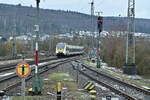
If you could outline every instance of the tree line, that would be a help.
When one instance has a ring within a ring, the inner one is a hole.
[[[84,31],[90,31],[97,28],[97,16],[94,16],[94,26],[91,25],[91,17],[90,15],[77,12],[60,10],[54,10],[44,9],[40,9],[40,16],[39,20],[40,28],[40,34],[50,34],[59,33],[57,34],[64,33],[74,31],[74,32],[83,30]],[[30,33],[34,34],[34,25],[37,24],[36,15],[36,9],[31,6],[29,7],[21,6],[20,4],[16,5],[14,5],[0,4],[0,35],[7,37],[12,35],[13,34],[18,35]],[[113,25],[118,25],[118,26],[122,23],[126,25],[128,21],[129,20],[125,17],[104,17],[104,30],[109,31],[114,31]],[[136,19],[135,23],[136,27],[136,32],[140,32],[149,33],[150,25],[150,20],[148,19]],[[117,28],[115,29],[116,31],[117,29]]]

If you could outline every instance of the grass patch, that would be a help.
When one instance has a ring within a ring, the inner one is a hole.
[[[53,80],[58,81],[68,80],[72,80],[72,79],[69,75],[68,73],[53,73],[53,74],[48,76],[49,81],[50,80],[52,80],[55,81]]]
[[[125,80],[129,82],[138,86],[143,86],[150,87],[150,84],[145,83],[137,80],[132,80],[128,78],[128,77],[124,75],[124,76],[121,75],[107,70],[103,69],[98,69],[102,72],[107,73],[107,74],[117,78],[119,77],[120,79]]]
[[[62,88],[67,88],[65,89],[62,90],[68,98],[69,95],[72,98],[74,98],[74,100],[88,100],[86,99],[88,96],[88,94],[83,93],[85,92],[79,91],[78,90],[78,84],[76,84],[76,83],[68,73],[52,73],[54,74],[49,74],[48,76],[48,80],[45,80],[44,83],[44,92],[43,92],[44,94],[48,92],[55,94],[56,92],[56,86],[57,82],[61,82],[62,84]],[[28,100],[44,100],[44,98],[48,97],[45,95],[43,96],[26,96],[25,99]],[[12,100],[22,100],[24,99],[20,96],[15,96],[17,97],[13,97]]]
[[[146,79],[150,79],[150,75],[148,74],[146,75],[142,75],[142,77]]]
[[[61,90],[64,91],[68,91],[64,94],[68,94],[67,95],[72,97],[76,100],[86,100],[83,95],[84,95],[84,93],[80,91],[78,91],[78,84],[76,84],[76,83],[68,73],[54,73],[49,75],[48,74],[48,79],[49,79],[48,83],[46,87],[52,88],[56,90],[56,86],[57,82],[61,82],[62,83],[62,87],[64,87],[68,90]]]
[[[80,96],[75,96],[75,100],[85,100],[89,99],[90,95],[89,97],[89,94],[84,95],[86,94],[81,95],[80,93]]]
[[[10,60],[0,61],[0,63],[11,63],[18,62],[22,61],[22,59],[19,59],[15,60]]]
[[[46,87],[48,87],[55,88],[57,83],[57,82],[61,82],[63,87],[68,87],[70,89],[77,89],[77,85],[70,75],[67,73],[55,73],[48,75],[48,80],[49,78],[48,83]]]
[[[33,100],[45,98],[41,96],[25,96],[25,99],[28,100]],[[16,96],[11,99],[13,100],[23,100],[23,97],[21,96]]]

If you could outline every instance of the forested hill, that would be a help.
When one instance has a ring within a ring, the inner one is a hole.
[[[70,11],[56,10],[41,9],[40,12],[40,21],[39,19],[40,25],[40,33],[43,34],[63,33],[73,31],[78,31],[83,30],[87,31],[91,30],[91,19],[90,15],[85,14],[77,12]],[[21,4],[16,5],[12,5],[0,4],[0,35],[7,36],[12,34],[12,32],[17,32],[17,35],[21,34],[25,34],[31,32],[33,32],[34,28],[33,26],[36,24],[36,9],[31,6],[32,7],[26,7],[19,5]],[[127,18],[117,17],[105,17],[104,20],[104,28],[106,31],[119,30],[126,30],[127,20]],[[136,32],[139,32],[150,33],[150,20],[148,19],[136,19]],[[97,17],[94,17],[95,23],[95,29],[96,27],[96,21]]]

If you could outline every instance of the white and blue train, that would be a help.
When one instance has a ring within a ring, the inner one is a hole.
[[[83,54],[84,51],[84,47],[80,46],[69,45],[66,43],[57,43],[56,48],[56,55],[59,56],[67,56],[74,55]]]

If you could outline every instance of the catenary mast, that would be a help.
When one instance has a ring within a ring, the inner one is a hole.
[[[124,68],[124,73],[127,74],[135,75],[136,73],[135,57],[135,39],[134,35],[135,31],[135,0],[128,0],[128,15],[127,13],[128,17],[128,30],[127,35],[126,50],[126,60]]]

